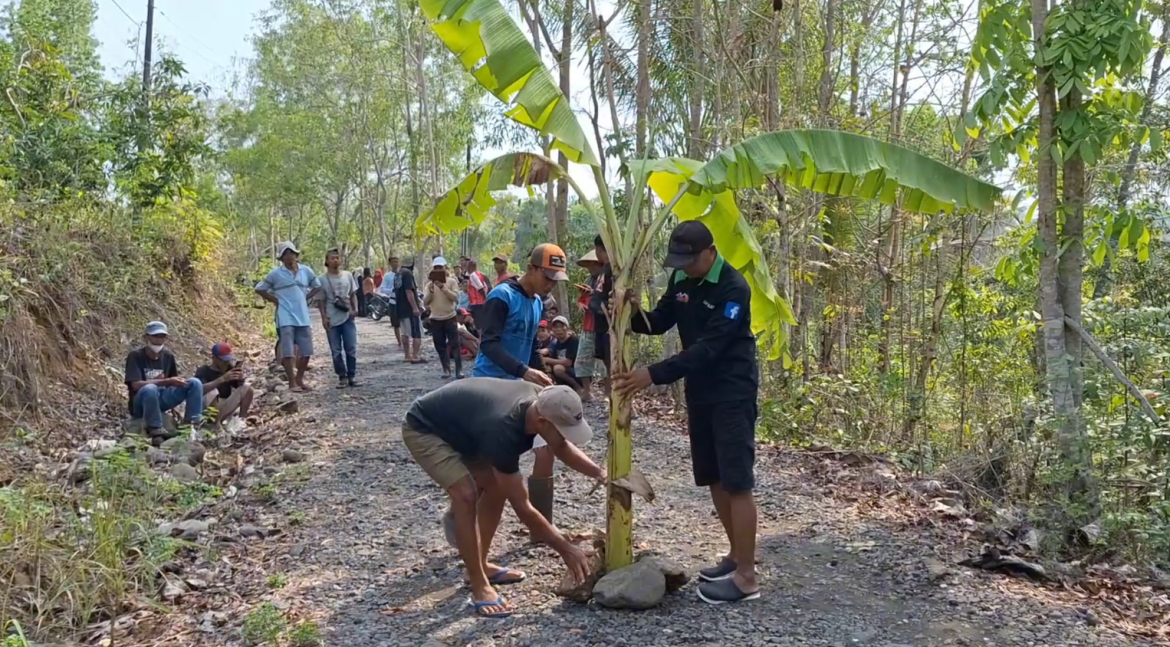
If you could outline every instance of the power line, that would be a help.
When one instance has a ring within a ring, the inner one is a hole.
[[[125,17],[137,26],[141,27],[141,21],[136,20],[115,0],[110,0],[121,12]]]
[[[174,27],[180,32],[186,36],[198,46],[202,48],[209,53],[214,54],[218,54],[215,50],[205,45],[197,38],[188,32],[174,21],[170,19],[168,15],[160,8],[156,7],[157,11]]]

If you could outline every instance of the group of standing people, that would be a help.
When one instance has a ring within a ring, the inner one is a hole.
[[[405,417],[402,434],[405,445],[418,464],[452,499],[444,522],[449,540],[456,545],[466,567],[474,611],[482,617],[506,617],[515,610],[495,589],[525,579],[525,574],[489,562],[487,556],[506,500],[534,537],[559,553],[574,578],[583,578],[588,567],[582,551],[566,540],[552,523],[552,471],[557,459],[589,478],[606,481],[606,472],[578,449],[593,435],[584,416],[581,390],[551,383],[547,359],[536,350],[545,308],[543,299],[558,281],[567,280],[565,254],[557,245],[543,244],[534,248],[523,276],[507,278],[491,290],[477,317],[483,338],[471,379],[453,382],[416,400]],[[660,335],[677,327],[683,351],[654,365],[612,376],[612,387],[629,397],[652,385],[667,385],[684,377],[693,475],[697,486],[709,488],[716,513],[727,535],[730,549],[713,565],[700,570],[699,598],[716,605],[759,598],[755,567],[757,513],[754,498],[755,427],[758,369],[750,316],[750,290],[745,279],[719,253],[705,224],[682,222],[672,233],[665,264],[672,269],[666,290],[651,312],[643,312],[640,296],[629,294],[631,331],[637,334]],[[578,303],[586,315],[585,333],[577,344],[578,361],[585,338],[592,342],[591,359],[599,359],[608,374],[608,335],[614,292],[604,244],[598,237],[593,252],[577,262],[590,269],[591,278]],[[530,450],[536,452],[534,469],[525,486],[519,470],[519,457]],[[558,317],[556,341],[568,339]]]

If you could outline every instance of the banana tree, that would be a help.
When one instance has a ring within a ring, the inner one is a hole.
[[[790,307],[771,282],[762,249],[735,203],[734,190],[762,187],[769,178],[822,194],[876,199],[888,205],[900,200],[902,209],[932,213],[966,210],[991,211],[1001,190],[906,148],[850,133],[816,130],[783,131],[763,134],[721,151],[708,163],[682,158],[641,161],[631,168],[637,182],[628,213],[617,215],[597,158],[572,111],[531,45],[498,0],[419,0],[435,34],[458,56],[465,69],[507,106],[507,116],[552,138],[552,147],[565,152],[568,159],[591,167],[598,194],[599,211],[563,167],[537,153],[511,153],[490,161],[476,169],[439,199],[434,208],[416,221],[417,237],[457,232],[485,221],[495,203],[492,193],[511,186],[528,187],[566,178],[591,216],[608,249],[614,277],[611,371],[622,374],[630,369],[631,348],[626,295],[632,288],[634,273],[648,247],[672,215],[681,220],[700,219],[711,229],[716,245],[730,264],[746,276],[752,290],[752,327],[772,359],[784,353],[784,323],[795,324]],[[613,571],[632,562],[632,511],[630,490],[613,482],[626,482],[632,469],[631,402],[615,392],[611,395],[607,464],[611,484],[608,488],[606,568]],[[648,187],[662,203],[649,225],[637,217]]]

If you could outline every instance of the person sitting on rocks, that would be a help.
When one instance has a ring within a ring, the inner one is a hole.
[[[467,571],[474,610],[482,617],[508,617],[513,609],[492,586],[520,582],[526,575],[485,561],[507,500],[519,519],[528,527],[532,538],[543,542],[561,555],[573,580],[580,583],[590,574],[586,555],[568,540],[532,505],[519,468],[520,456],[531,449],[536,436],[542,438],[553,454],[571,468],[592,479],[604,481],[607,473],[576,447],[589,441],[593,432],[584,417],[580,397],[565,386],[542,387],[527,381],[492,378],[472,378],[450,383],[415,400],[407,412],[402,428],[403,443],[422,469],[451,496],[455,542]]]
[[[579,340],[570,327],[568,318],[561,315],[553,318],[551,326],[552,340],[547,349],[547,354],[542,357],[544,365],[556,383],[568,386],[578,393],[582,393],[582,386],[574,374],[574,364],[578,356]]]
[[[225,343],[217,343],[212,347],[210,364],[205,364],[195,371],[195,377],[201,381],[203,386],[205,408],[215,407],[217,412],[216,425],[221,425],[236,414],[246,421],[254,395],[253,388],[244,382],[244,373],[239,361],[234,355],[232,347]]]
[[[176,436],[178,432],[168,432],[164,423],[163,414],[185,403],[183,424],[196,426],[202,423],[203,397],[203,386],[198,378],[187,379],[180,376],[174,355],[164,347],[169,337],[166,323],[155,321],[146,325],[143,346],[132,351],[126,356],[125,371],[125,382],[128,388],[130,413],[134,419],[142,419],[144,428],[153,444],[158,445],[168,438]]]

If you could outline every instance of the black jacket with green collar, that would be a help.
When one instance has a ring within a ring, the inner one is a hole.
[[[643,334],[662,335],[677,325],[683,351],[648,368],[654,384],[668,384],[685,377],[687,402],[693,404],[740,399],[755,400],[758,389],[758,368],[755,337],[752,333],[750,311],[751,291],[744,277],[719,255],[709,272],[702,278],[689,278],[679,270],[674,272],[665,292],[652,312],[646,313],[646,319],[634,312],[631,319],[632,331]]]

